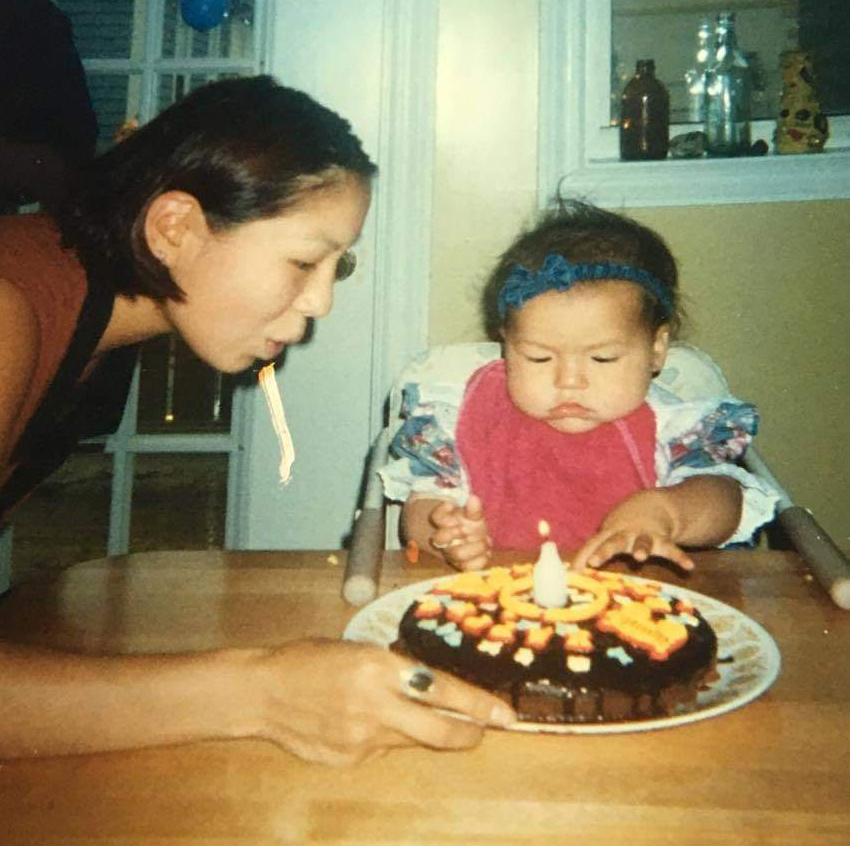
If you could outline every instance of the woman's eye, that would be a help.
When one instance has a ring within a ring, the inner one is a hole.
[[[315,263],[307,261],[293,260],[293,265],[302,271],[310,271],[315,267]]]

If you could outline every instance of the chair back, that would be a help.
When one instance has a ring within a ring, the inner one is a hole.
[[[404,387],[411,383],[428,383],[432,390],[442,385],[455,388],[464,385],[475,370],[501,355],[501,344],[494,342],[465,342],[432,347],[415,356],[399,375],[391,389],[388,405],[388,425],[377,443],[374,465],[376,470],[386,461],[386,449],[392,437],[402,424],[401,412]],[[729,393],[727,382],[720,368],[707,353],[689,343],[675,342],[670,345],[664,368],[655,380],[663,387],[685,401],[714,396],[723,396]],[[398,527],[401,509],[400,504],[388,502],[386,506],[385,542],[387,549],[398,549],[400,544]],[[376,498],[366,496],[372,503]],[[376,480],[370,478],[369,485]]]

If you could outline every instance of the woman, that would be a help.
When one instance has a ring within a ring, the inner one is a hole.
[[[342,258],[359,235],[370,201],[370,181],[376,170],[345,121],[304,94],[278,85],[269,76],[221,81],[197,90],[90,165],[69,198],[52,216],[34,215],[0,219],[0,515],[67,456],[76,439],[113,428],[121,413],[136,343],[159,334],[176,331],[207,364],[230,373],[275,356],[302,337],[309,319],[327,315]],[[6,717],[0,722],[0,757],[72,753],[229,737],[264,737],[306,758],[331,763],[349,763],[377,755],[391,747],[417,743],[440,748],[470,747],[480,739],[484,724],[507,724],[514,716],[502,702],[449,676],[417,674],[405,659],[374,647],[331,641],[305,641],[273,649],[237,649],[185,655],[99,656],[72,655],[0,644],[0,696]],[[473,721],[459,720],[415,701],[407,680],[424,681],[428,703],[471,716]]]

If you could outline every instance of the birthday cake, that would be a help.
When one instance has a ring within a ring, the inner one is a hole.
[[[675,596],[660,582],[603,571],[567,572],[566,600],[558,607],[544,607],[533,601],[534,569],[531,563],[474,572],[466,572],[441,579],[407,608],[400,623],[396,649],[496,693],[510,703],[524,722],[561,723],[637,720],[669,715],[683,708],[714,675],[717,641],[714,631],[691,602]]]

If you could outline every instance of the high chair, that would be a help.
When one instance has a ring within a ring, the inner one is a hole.
[[[375,597],[381,552],[400,548],[399,523],[402,504],[385,500],[378,471],[387,461],[390,442],[402,424],[401,411],[403,389],[410,383],[462,385],[477,368],[501,356],[500,344],[493,342],[471,342],[432,347],[416,356],[403,370],[392,386],[388,400],[388,423],[375,440],[368,456],[361,507],[354,522],[343,590],[344,597],[353,604],[362,604]],[[837,603],[850,609],[850,567],[845,556],[808,510],[794,504],[757,451],[751,444],[741,460],[745,468],[769,484],[780,496],[774,523],[808,563]],[[655,379],[665,388],[683,400],[729,395],[729,388],[722,371],[707,353],[690,344],[675,341],[670,347],[664,368]]]

